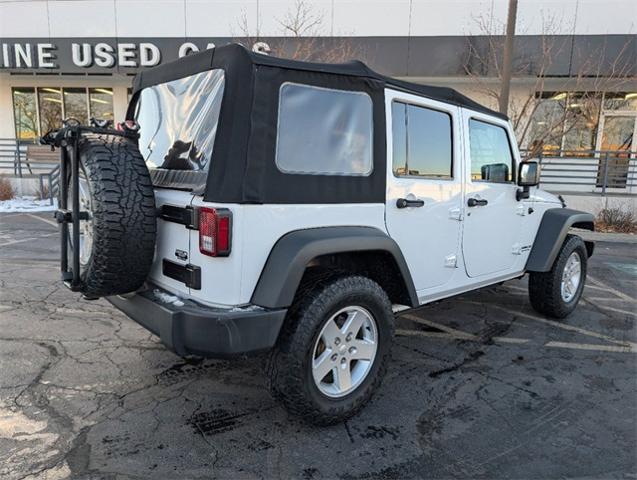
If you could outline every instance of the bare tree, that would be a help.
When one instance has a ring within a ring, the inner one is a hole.
[[[602,92],[616,90],[629,81],[631,68],[628,42],[609,60],[605,45],[588,52],[576,51],[569,52],[572,46],[570,37],[556,35],[560,22],[556,17],[543,18],[536,53],[525,57],[518,54],[513,61],[512,78],[524,79],[525,93],[510,98],[508,113],[520,145],[528,147],[528,156],[535,156],[549,145],[561,145],[561,138],[582,125],[597,125]],[[472,80],[478,92],[488,97],[497,106],[500,102],[500,82],[502,78],[502,55],[504,39],[504,25],[498,24],[494,25],[492,19],[478,16],[475,20],[482,35],[478,37],[470,37],[465,71]],[[576,70],[564,77],[551,75],[560,56],[568,53],[572,59],[576,59]],[[545,113],[540,124],[536,120],[540,113]],[[542,92],[556,92],[549,99]],[[595,128],[591,128],[591,135],[595,135]]]
[[[258,23],[255,29],[251,29],[245,11],[238,21],[239,37],[234,40],[253,50],[255,45],[261,48],[268,48],[267,52],[279,57],[305,61],[313,61],[331,63],[336,63],[356,59],[362,57],[362,51],[351,43],[336,37],[324,37],[324,13],[317,10],[305,0],[296,0],[281,18],[275,19],[281,28],[281,36],[267,40],[267,47],[259,36],[260,27]]]

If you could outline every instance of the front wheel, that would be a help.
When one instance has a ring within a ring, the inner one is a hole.
[[[560,319],[570,314],[576,307],[582,295],[587,271],[587,250],[581,237],[574,235],[568,235],[550,271],[546,272],[531,272],[529,279],[529,294],[531,305],[538,312],[548,316]]]
[[[269,386],[274,397],[281,401],[287,410],[315,424],[329,424],[342,421],[355,414],[370,398],[381,382],[389,359],[394,327],[394,319],[390,301],[383,289],[369,278],[358,276],[345,276],[320,281],[302,295],[290,310],[277,344],[270,356],[268,367]]]

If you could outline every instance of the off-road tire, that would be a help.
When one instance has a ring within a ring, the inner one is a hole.
[[[326,425],[343,421],[355,414],[365,405],[380,385],[390,359],[394,330],[394,317],[391,303],[386,293],[377,283],[363,276],[341,275],[332,276],[323,274],[315,276],[300,287],[293,305],[289,311],[276,345],[270,354],[266,367],[268,385],[272,394],[290,412],[313,424]],[[325,321],[340,309],[352,305],[362,306],[373,315],[378,331],[378,349],[370,371],[365,379],[355,390],[343,397],[331,398],[323,394],[316,385],[312,377],[311,362],[313,347]]]
[[[565,318],[576,308],[583,291],[586,277],[587,265],[587,252],[586,247],[581,237],[574,235],[567,235],[550,271],[546,272],[530,272],[529,281],[529,296],[532,307],[538,312],[547,316],[559,319]],[[569,302],[565,302],[561,294],[562,273],[569,257],[573,252],[577,252],[580,258],[581,266],[581,279],[576,294]]]
[[[149,274],[154,255],[156,235],[156,218],[154,193],[149,173],[142,156],[133,140],[122,136],[99,134],[85,134],[78,143],[80,165],[88,181],[91,199],[93,243],[88,262],[80,269],[81,291],[87,299],[133,292],[141,287]],[[67,180],[70,189],[70,176]]]

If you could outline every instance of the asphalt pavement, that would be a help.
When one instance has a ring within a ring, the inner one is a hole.
[[[262,357],[224,361],[180,358],[170,352],[153,336],[104,301],[84,301],[58,281],[59,240],[50,214],[0,214],[0,478],[302,478],[374,479],[379,478],[529,478],[637,478],[637,244],[599,242],[589,265],[589,275],[582,302],[574,314],[561,323],[542,317],[530,309],[524,278],[423,307],[399,316],[393,361],[379,393],[360,414],[343,424],[325,428],[312,427],[291,416],[272,400],[263,384]]]

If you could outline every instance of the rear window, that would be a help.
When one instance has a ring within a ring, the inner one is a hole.
[[[139,148],[145,159],[155,186],[200,191],[204,189],[210,164],[218,123],[224,87],[224,71],[219,68],[147,88],[141,91],[137,107],[136,120],[140,127]]]
[[[276,153],[276,165],[281,172],[296,174],[366,176],[372,172],[372,100],[365,92],[338,90],[291,83],[284,83],[280,89]]]

